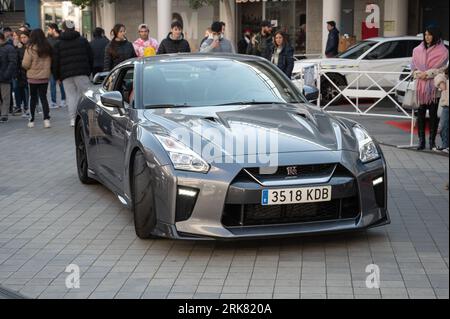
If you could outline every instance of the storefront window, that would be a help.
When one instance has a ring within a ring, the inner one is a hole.
[[[212,22],[220,19],[219,2],[215,2],[215,4],[210,6],[205,5],[197,10],[192,9],[188,0],[172,0],[172,20],[177,20],[181,22],[183,26],[185,39],[190,43],[191,49],[194,52],[198,51],[206,29],[211,26]],[[129,39],[134,41],[137,36],[137,26],[143,22],[149,25],[151,37],[157,38],[158,22],[157,0],[148,0],[140,2],[133,2],[122,0],[116,0],[116,19],[127,26]],[[165,34],[171,32],[168,27]]]
[[[81,23],[81,12],[80,8],[76,6],[70,1],[62,1],[48,2],[44,1],[42,4],[42,12],[43,16],[42,21],[42,26],[44,29],[51,23],[56,23],[60,26],[64,20],[69,19],[75,22],[76,29],[80,31]]]
[[[254,33],[259,32],[262,19],[271,20],[275,26],[275,31],[281,30],[288,34],[290,43],[295,49],[296,53],[301,54],[306,53],[306,0],[286,0],[282,1],[237,1],[237,10],[238,24],[237,28],[239,34],[248,29],[252,30]]]
[[[172,9],[173,15],[172,19],[180,21],[183,25],[185,38],[190,44],[192,51],[197,52],[205,35],[205,30],[211,26],[212,22],[220,19],[219,9],[219,5],[218,1],[215,5],[205,6],[197,10],[192,9],[189,4],[189,1],[183,0],[172,0]]]

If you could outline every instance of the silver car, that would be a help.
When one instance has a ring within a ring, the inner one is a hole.
[[[298,88],[280,71],[266,60],[257,57],[233,55],[188,54],[184,55],[168,55],[127,61],[110,72],[103,83],[86,92],[79,102],[75,130],[76,151],[79,179],[86,184],[100,182],[116,194],[119,200],[133,211],[137,236],[141,238],[162,237],[181,239],[249,239],[361,230],[390,223],[387,207],[387,178],[385,161],[379,146],[361,125],[349,120],[332,116],[307,102]]]

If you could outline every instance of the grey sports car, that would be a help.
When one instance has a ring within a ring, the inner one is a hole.
[[[359,124],[343,118],[333,117],[307,102],[300,91],[282,72],[262,58],[237,55],[190,54],[186,55],[168,55],[126,61],[110,72],[101,84],[94,87],[82,96],[78,106],[75,131],[76,151],[79,179],[86,184],[100,182],[116,194],[119,200],[133,211],[136,233],[140,238],[163,237],[182,239],[242,239],[276,237],[358,230],[390,224],[387,208],[387,180],[385,160],[379,146]]]

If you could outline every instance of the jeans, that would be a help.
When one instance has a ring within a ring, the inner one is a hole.
[[[25,86],[17,86],[15,92],[16,104],[17,108],[21,108],[23,104],[23,109],[26,110],[30,109],[29,108],[29,86],[27,85]]]
[[[30,84],[30,92],[31,98],[30,107],[31,111],[30,118],[30,122],[34,122],[35,119],[35,115],[36,107],[38,103],[38,99],[40,99],[42,105],[44,116],[44,120],[49,120],[50,118],[49,104],[47,99],[48,83],[44,83],[46,84]]]
[[[50,84],[51,98],[52,102],[56,104],[57,102],[57,82],[56,80],[52,75],[50,79]],[[61,96],[61,100],[64,101],[66,100],[66,96],[64,86],[62,82],[61,81],[60,88]]]
[[[449,148],[449,107],[447,106],[448,107],[443,107],[439,128],[440,126],[440,134],[443,144],[442,146],[444,149]]]
[[[9,83],[0,83],[0,93],[1,97],[0,108],[1,117],[7,118],[8,116],[10,104],[10,98],[11,98],[10,94],[11,88],[11,84]]]
[[[420,106],[418,113],[418,119],[419,135],[420,143],[423,147],[426,142],[425,130],[426,126],[426,118],[427,110],[429,111],[430,135],[429,139],[430,141],[430,147],[434,147],[438,129],[438,103],[432,103],[434,104]]]

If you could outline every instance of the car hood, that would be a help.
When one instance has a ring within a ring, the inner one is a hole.
[[[343,149],[356,150],[356,142],[350,129],[342,122],[319,109],[301,104],[296,105],[286,104],[266,104],[268,105],[205,107],[198,107],[148,110],[144,111],[144,116],[147,121],[145,125],[155,133],[170,135],[178,139],[195,151],[199,152],[193,145],[201,141],[202,148],[212,146],[223,154],[236,156],[267,153],[320,152],[338,151]]]

